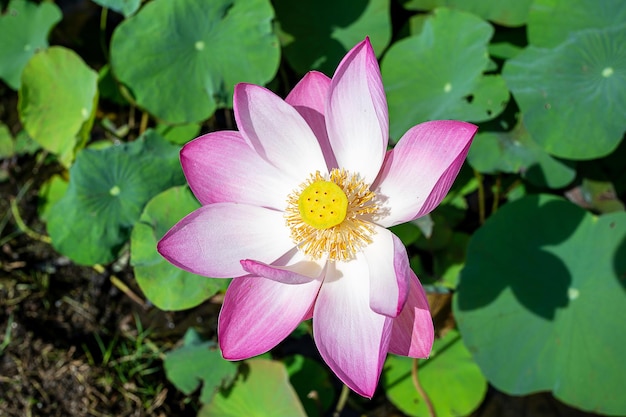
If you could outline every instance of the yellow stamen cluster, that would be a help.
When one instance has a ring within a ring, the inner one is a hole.
[[[375,195],[357,175],[351,175],[345,170],[333,169],[327,177],[321,175],[319,171],[315,173],[296,190],[289,195],[285,212],[286,222],[291,231],[291,237],[303,252],[315,259],[326,258],[333,261],[343,261],[353,259],[356,253],[371,241],[373,230],[372,220],[378,211]]]
[[[348,200],[346,195],[342,189],[338,185],[331,181],[314,181],[305,188],[300,194],[298,201],[298,206],[301,217],[304,222],[318,229],[326,229],[337,225],[343,222],[347,214]]]

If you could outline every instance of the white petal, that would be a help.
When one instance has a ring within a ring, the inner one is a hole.
[[[370,42],[366,39],[349,51],[337,68],[332,80],[325,114],[329,139],[339,167],[360,175],[366,183],[372,183],[378,174],[383,161],[388,141],[388,122],[387,105],[378,64]]]
[[[239,132],[231,131],[221,131],[207,134],[196,139],[186,144],[181,151],[180,156],[182,167],[190,187],[194,194],[203,205],[221,202],[233,202],[274,208],[280,210],[285,210],[287,197],[303,180],[294,179],[287,176],[260,156],[243,138]]]
[[[370,295],[367,263],[363,260],[355,260],[350,262],[341,262],[329,263],[326,276],[321,288],[315,305],[313,319],[314,339],[322,357],[340,379],[352,389],[361,395],[370,397],[374,394],[387,352],[393,319],[376,313],[370,307]]]
[[[241,261],[243,268],[252,275],[259,276],[287,284],[303,284],[317,278],[321,275],[327,261],[314,260],[304,254],[297,248],[293,248],[292,250],[270,265],[253,260],[246,259]]]
[[[327,172],[326,164],[318,141],[308,124],[294,108],[270,91],[260,86],[242,83],[236,86],[234,96],[234,107],[237,124],[242,135],[257,152],[262,157],[285,173],[299,181],[303,181],[318,170],[323,173]]]
[[[416,275],[411,273],[409,294],[405,305],[400,315],[394,320],[392,334],[389,349],[391,353],[417,358],[425,358],[429,356],[432,349],[434,337],[434,327],[426,295]]]
[[[371,187],[385,203],[386,217],[377,221],[381,226],[388,227],[406,222],[426,214],[435,208],[443,199],[452,185],[464,161],[477,128],[475,125],[463,122],[445,120],[425,122],[410,129],[401,139],[392,151],[388,152],[379,176]]]
[[[376,226],[373,242],[363,249],[363,253],[369,268],[370,292],[370,307],[376,312],[391,317],[397,317],[406,302],[411,271],[407,254],[403,244],[395,235],[386,229]]]
[[[218,340],[224,357],[230,360],[241,360],[264,353],[273,348],[285,338],[297,327],[299,323],[306,319],[317,295],[321,282],[321,278],[299,285],[290,285],[256,276],[247,276],[233,279],[227,291],[222,309],[219,316],[218,333]]]
[[[201,207],[184,218],[168,231],[158,244],[158,251],[171,263],[190,272],[214,278],[224,278],[241,276],[247,274],[239,261],[251,258],[270,264],[295,247],[291,238],[282,213],[277,211],[254,206],[232,203],[217,203]]]

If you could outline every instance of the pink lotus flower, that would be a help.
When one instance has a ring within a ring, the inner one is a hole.
[[[432,121],[412,127],[392,150],[388,151],[388,112],[379,68],[368,38],[347,53],[331,79],[318,72],[308,72],[284,101],[266,88],[249,84],[237,84],[234,93],[234,112],[239,131],[222,131],[206,134],[187,144],[181,151],[181,163],[191,189],[203,206],[180,221],[159,241],[158,250],[171,263],[190,272],[217,278],[235,277],[227,291],[219,318],[218,339],[225,359],[241,360],[269,351],[290,334],[302,321],[313,317],[313,335],[322,358],[345,384],[363,396],[372,397],[388,352],[413,357],[427,357],[432,349],[433,326],[425,293],[411,268],[403,243],[385,228],[409,221],[429,213],[442,201],[459,171],[477,128],[471,124],[454,121]]]

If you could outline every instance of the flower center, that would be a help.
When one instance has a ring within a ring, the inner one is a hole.
[[[344,192],[338,185],[333,182],[327,181],[314,181],[301,192],[298,202],[299,210],[302,220],[307,224],[318,229],[327,229],[342,223],[346,216],[348,205],[348,200]]]
[[[327,258],[332,261],[343,261],[353,259],[358,251],[371,242],[371,236],[374,230],[373,221],[378,211],[375,195],[359,177],[344,170],[333,169],[328,176],[322,176],[319,171],[315,173],[297,189],[288,196],[285,218],[293,240],[304,253],[315,259]]]

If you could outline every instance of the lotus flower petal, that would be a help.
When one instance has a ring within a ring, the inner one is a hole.
[[[262,87],[250,84],[239,84],[235,87],[234,98],[234,107],[236,121],[242,135],[257,153],[279,169],[293,178],[304,179],[317,170],[326,171],[326,165],[317,139],[309,126],[299,113],[290,105],[270,91]]]
[[[313,280],[305,284],[297,285],[285,284],[265,278],[252,276],[248,276],[233,279],[226,293],[218,324],[218,339],[224,358],[231,360],[239,360],[262,354],[273,348],[291,333],[306,316],[314,302],[321,284],[321,280]]]
[[[396,317],[402,309],[406,301],[409,288],[409,281],[411,272],[407,253],[401,241],[387,229],[376,227],[373,242],[364,249],[363,253],[368,265],[368,273],[370,281],[370,307],[376,312],[391,317]]]
[[[324,360],[338,377],[354,391],[366,397],[372,397],[376,388],[388,348],[393,319],[376,313],[371,310],[369,285],[366,279],[368,272],[367,263],[363,260],[348,262],[340,262],[329,264],[325,279],[319,293],[313,314],[313,331],[316,344]]]
[[[204,135],[186,144],[181,151],[181,164],[190,187],[196,197],[204,205],[221,202],[234,202],[273,208],[283,210],[285,203],[285,196],[299,184],[262,158],[258,154],[243,138],[239,132],[231,131],[221,131]],[[254,175],[249,174],[254,171]]]
[[[242,260],[241,263],[245,271],[252,275],[259,276],[269,279],[287,284],[303,284],[320,277],[325,266],[325,262],[316,261],[307,257],[295,248],[286,254],[271,265],[253,260]]]
[[[174,265],[197,274],[220,278],[235,277],[226,293],[218,323],[218,339],[225,359],[240,360],[267,352],[288,336],[302,320],[313,318],[314,339],[323,360],[346,385],[364,397],[373,396],[388,352],[415,357],[428,357],[435,335],[425,292],[410,267],[407,252],[398,237],[385,228],[423,216],[440,204],[462,166],[477,127],[457,121],[432,121],[415,126],[404,135],[394,149],[388,152],[388,111],[379,68],[369,39],[365,39],[346,54],[331,79],[318,72],[310,72],[299,82],[284,101],[266,88],[249,84],[236,85],[233,100],[238,131],[211,132],[184,146],[180,157],[187,180],[203,206],[180,221],[159,241],[158,251]]]
[[[477,127],[471,124],[457,121],[431,121],[414,126],[403,136],[394,149],[387,153],[382,169],[373,187],[385,202],[386,216],[377,222],[382,226],[387,227],[406,222],[429,213],[438,205],[448,192],[464,161]]]
[[[434,329],[426,295],[415,274],[411,274],[409,293],[405,306],[399,316],[394,320],[391,339],[389,346],[389,351],[395,354],[417,358],[425,358],[429,356],[431,351],[434,338]]]
[[[309,125],[318,140],[329,170],[338,167],[337,163],[328,138],[324,114],[326,102],[331,81],[326,75],[316,71],[311,71],[305,75],[301,81],[296,85],[286,98],[285,101],[294,107]]]
[[[353,48],[341,61],[332,79],[325,115],[328,129],[328,136],[339,166],[352,172],[358,172],[366,183],[373,183],[383,161],[388,141],[388,110],[378,63],[370,42],[366,39]]]
[[[232,203],[217,203],[204,206],[191,213],[170,229],[158,244],[158,252],[169,261],[180,268],[196,274],[217,278],[225,278],[246,275],[245,271],[239,261],[250,257],[269,264],[278,259],[293,248],[294,244],[284,226],[284,218],[281,212],[259,207]]]

